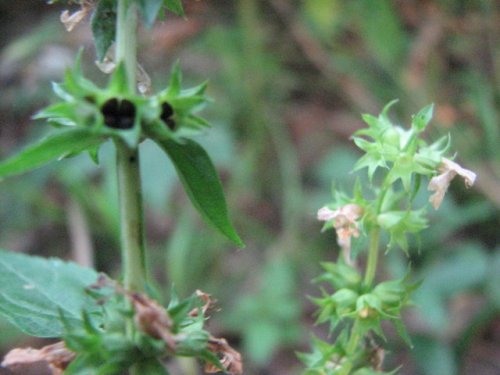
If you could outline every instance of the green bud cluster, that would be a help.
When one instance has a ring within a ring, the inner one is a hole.
[[[397,246],[406,252],[409,248],[407,235],[419,233],[428,226],[426,206],[415,207],[415,197],[421,187],[422,178],[431,178],[439,172],[449,145],[449,136],[430,144],[421,136],[432,118],[433,106],[429,105],[412,117],[411,126],[407,129],[394,124],[388,117],[388,112],[394,101],[387,105],[379,116],[363,115],[368,127],[357,131],[352,138],[355,144],[365,153],[353,167],[353,172],[367,167],[369,186],[361,186],[360,179],[356,182],[352,197],[340,191],[334,191],[334,201],[318,211],[318,219],[325,221],[324,229],[335,229],[339,245],[343,250],[337,263],[321,263],[325,272],[314,280],[318,283],[323,283],[321,297],[311,298],[318,307],[317,322],[329,324],[329,334],[337,336],[334,344],[313,338],[312,353],[299,355],[307,367],[304,375],[356,375],[393,374],[397,371],[383,372],[383,351],[376,342],[380,338],[385,340],[381,322],[387,321],[393,324],[404,341],[411,346],[410,338],[402,321],[402,309],[411,304],[411,293],[419,286],[419,282],[411,282],[409,275],[401,279],[374,283],[379,252],[380,233],[386,232],[389,238],[388,249]],[[358,269],[351,250],[352,242],[363,236],[369,237],[369,249],[364,276]]]
[[[368,128],[357,131],[352,138],[354,142],[365,154],[355,165],[353,169],[357,170],[366,167],[371,180],[379,168],[385,169],[387,173],[386,185],[390,185],[400,179],[406,192],[411,189],[412,178],[416,178],[420,175],[433,175],[449,145],[449,137],[445,136],[430,145],[420,136],[430,122],[433,112],[433,105],[429,105],[413,116],[411,126],[408,130],[393,124],[388,117],[388,111],[397,101],[392,101],[387,105],[379,116],[364,115],[363,120],[368,124]]]
[[[105,375],[121,374],[128,370],[131,366],[139,364],[141,368],[147,369],[147,374],[156,375],[168,375],[160,359],[169,356],[178,356],[195,357],[212,364],[217,368],[224,369],[216,355],[208,350],[209,333],[203,329],[205,318],[202,313],[192,314],[197,308],[201,313],[202,301],[195,295],[181,301],[174,295],[169,305],[165,310],[172,324],[168,331],[173,343],[169,345],[166,341],[136,330],[132,338],[127,332],[130,319],[135,314],[125,295],[117,294],[109,294],[104,297],[106,301],[103,306],[104,311],[107,317],[105,324],[97,327],[89,315],[83,312],[84,325],[81,330],[76,330],[69,325],[64,340],[67,348],[78,354],[64,373],[70,375],[90,374]],[[104,298],[101,292],[98,299]],[[66,321],[63,315],[61,320]]]
[[[128,94],[128,84],[125,70],[122,64],[116,67],[106,88],[99,88],[94,83],[83,76],[80,66],[80,55],[74,67],[67,71],[64,82],[52,84],[54,91],[59,97],[61,101],[46,108],[34,116],[38,119],[46,119],[51,124],[57,127],[78,128],[83,128],[91,130],[93,135],[101,136],[102,142],[108,138],[121,140],[133,148],[146,138],[151,138],[156,141],[167,139],[182,142],[183,138],[195,135],[204,129],[210,127],[208,122],[194,113],[202,109],[208,100],[205,95],[206,83],[189,89],[181,89],[182,76],[178,63],[173,67],[169,86],[156,94],[147,97],[135,94]]]

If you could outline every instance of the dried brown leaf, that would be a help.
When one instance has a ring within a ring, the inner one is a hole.
[[[438,169],[440,173],[439,175],[433,177],[428,184],[428,191],[434,191],[429,200],[435,209],[439,208],[451,182],[455,177],[457,175],[461,176],[464,180],[466,188],[469,188],[473,185],[476,179],[476,174],[470,170],[464,168],[449,159],[444,158]]]
[[[134,320],[139,330],[155,338],[163,340],[168,345],[170,349],[174,350],[175,346],[175,340],[173,337],[171,330],[173,323],[164,307],[159,304],[159,303],[143,294],[137,293],[131,293],[129,297],[135,311]]]
[[[42,362],[47,364],[53,375],[63,375],[64,370],[75,357],[75,353],[72,352],[65,347],[64,342],[61,341],[51,345],[45,346],[40,349],[26,348],[16,348],[7,353],[1,365],[1,366],[9,369],[13,371],[27,365],[34,365]]]
[[[210,337],[208,344],[208,349],[213,353],[220,357],[222,359],[220,361],[226,372],[232,375],[239,375],[243,374],[243,366],[242,361],[241,354],[230,346],[224,338],[218,338]],[[205,373],[216,373],[221,371],[221,369],[211,363],[207,363],[204,368]]]

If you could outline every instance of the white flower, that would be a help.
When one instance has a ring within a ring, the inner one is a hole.
[[[350,259],[351,243],[351,237],[359,237],[359,229],[357,220],[363,215],[363,209],[361,206],[354,204],[347,204],[336,210],[332,210],[327,207],[324,207],[319,210],[317,216],[318,220],[323,221],[333,221],[333,225],[336,231],[338,245],[342,248],[344,257],[347,264],[352,264],[352,260]]]
[[[428,191],[435,191],[429,199],[429,201],[435,209],[438,209],[441,204],[450,183],[457,174],[461,176],[464,180],[466,188],[470,188],[474,184],[476,177],[475,173],[462,167],[458,164],[444,157],[438,169],[441,174],[434,177],[430,180],[428,187]]]

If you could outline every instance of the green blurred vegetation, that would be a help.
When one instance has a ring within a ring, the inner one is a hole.
[[[347,173],[357,156],[349,135],[361,126],[360,113],[379,113],[384,104],[397,97],[400,101],[395,107],[399,122],[405,124],[416,110],[433,101],[437,106],[429,137],[450,133],[461,164],[479,173],[476,186],[470,191],[455,183],[442,208],[433,215],[429,230],[412,244],[410,255],[413,271],[425,280],[414,299],[418,307],[407,313],[407,322],[414,337],[415,350],[410,351],[389,331],[393,351],[387,355],[387,364],[405,363],[402,373],[427,375],[488,374],[500,372],[500,263],[498,239],[500,195],[500,6],[493,0],[368,1],[312,0],[208,0],[201,2],[187,0],[187,19],[169,17],[141,39],[140,62],[157,87],[165,83],[172,64],[179,58],[189,85],[209,79],[209,94],[215,101],[205,112],[215,127],[200,140],[216,163],[223,178],[232,216],[247,248],[237,251],[230,243],[202,223],[186,202],[167,158],[151,143],[141,145],[149,255],[158,287],[168,291],[172,282],[184,297],[199,288],[217,297],[223,312],[213,315],[212,328],[241,346],[249,374],[298,374],[301,367],[293,352],[307,349],[308,331],[313,330],[313,306],[305,295],[315,293],[309,282],[319,271],[318,261],[334,258],[338,250],[333,235],[319,233],[321,226],[315,219],[317,209],[331,200],[331,183],[349,189],[355,177]],[[115,276],[119,273],[118,224],[112,149],[105,146],[101,153],[101,167],[97,171],[85,155],[0,183],[0,248],[67,258],[94,260],[97,269]],[[80,44],[85,45],[85,73],[104,83],[106,78],[93,64],[94,54],[87,25],[81,25],[68,35],[57,19],[63,7],[23,0],[0,3],[0,80],[0,153],[3,158],[49,128],[29,119],[35,111],[50,100],[50,81],[59,80]],[[383,273],[394,277],[405,274],[407,261],[396,251],[385,255]],[[1,348],[7,349],[23,339],[2,324]]]

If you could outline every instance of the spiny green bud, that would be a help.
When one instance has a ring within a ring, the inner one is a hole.
[[[377,296],[382,302],[385,305],[392,307],[399,305],[405,299],[406,289],[404,285],[399,281],[390,281],[384,282],[376,286],[373,291],[373,294]]]
[[[392,126],[393,127],[388,127],[384,132],[382,136],[382,142],[385,146],[386,145],[394,147],[398,149],[400,148],[400,133],[396,127]]]
[[[383,213],[377,216],[377,223],[383,228],[387,230],[393,227],[399,223],[403,218],[405,214],[405,212],[399,211],[392,211],[384,213]]]
[[[175,336],[176,345],[175,350],[176,354],[182,356],[191,356],[199,354],[202,351],[207,348],[209,336],[208,332],[200,330],[190,332],[182,333]]]
[[[357,299],[356,304],[356,312],[360,318],[365,319],[373,317],[377,315],[381,312],[382,306],[382,302],[378,297],[373,294],[364,294]]]
[[[356,269],[352,267],[345,264],[336,264],[329,262],[325,262],[321,265],[327,272],[324,279],[329,281],[337,288],[346,288],[353,289],[357,288],[360,284],[362,280],[361,276]]]
[[[335,294],[331,296],[331,300],[336,306],[337,314],[341,315],[352,312],[356,306],[356,302],[359,296],[356,292],[350,289],[343,288],[343,289],[338,290]]]

